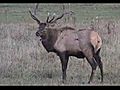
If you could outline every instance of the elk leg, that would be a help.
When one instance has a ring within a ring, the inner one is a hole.
[[[95,61],[97,62],[100,69],[101,75],[101,84],[103,81],[103,64],[100,57],[98,55],[98,59]]]
[[[90,59],[88,59],[88,61],[92,68],[92,70],[88,83],[90,83],[93,79],[94,74],[97,66],[96,61],[95,63],[94,58]]]
[[[65,54],[67,53],[63,53],[59,54],[61,62],[62,68],[62,82],[64,83],[66,80],[66,71],[68,63],[68,59],[69,59],[67,55]]]
[[[93,79],[94,74],[97,67],[97,64],[93,55],[94,55],[93,51],[94,52],[91,48],[87,47],[89,48],[83,49],[83,52],[86,58],[92,69],[92,70],[88,83],[90,83]]]
[[[102,63],[100,55],[99,56],[100,48],[95,55],[94,57],[100,69],[101,75],[101,84],[103,81],[103,63]]]
[[[103,64],[101,60],[101,57],[97,55],[95,58],[96,61],[100,69],[101,75],[101,84],[103,81]]]

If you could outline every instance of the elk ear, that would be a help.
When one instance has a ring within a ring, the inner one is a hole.
[[[29,12],[32,18],[36,21],[37,21],[38,24],[40,24],[40,20],[33,14],[32,13],[30,9]]]

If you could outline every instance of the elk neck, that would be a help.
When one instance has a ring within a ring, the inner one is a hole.
[[[42,39],[42,43],[45,48],[47,51],[48,52],[54,52],[54,45],[58,37],[59,31],[59,30],[51,28],[47,28],[46,33],[45,37],[46,35],[45,39]]]

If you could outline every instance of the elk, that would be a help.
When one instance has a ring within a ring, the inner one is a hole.
[[[38,22],[39,27],[37,33],[36,31],[36,36],[40,38],[42,44],[49,54],[49,52],[52,52],[57,53],[55,54],[59,56],[61,62],[62,72],[62,78],[63,84],[66,80],[66,72],[69,59],[70,56],[73,56],[79,58],[86,58],[86,59],[90,65],[92,69],[90,77],[88,83],[90,83],[92,81],[95,71],[97,67],[98,66],[99,66],[101,74],[101,82],[103,82],[103,64],[101,60],[100,53],[102,42],[101,38],[100,37],[97,32],[93,31],[95,30],[81,29],[77,30],[74,28],[66,26],[57,28],[53,27],[50,27],[51,24],[62,18],[65,14],[64,12],[61,16],[57,17],[53,17],[51,20],[49,16],[48,15],[46,22],[40,22],[40,21],[29,9],[29,12],[32,18],[33,19]]]

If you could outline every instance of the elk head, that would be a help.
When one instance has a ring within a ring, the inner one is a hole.
[[[45,28],[47,28],[54,23],[58,22],[56,21],[62,18],[65,14],[65,13],[60,16],[56,18],[55,19],[55,15],[54,14],[51,20],[49,14],[45,22],[42,22],[33,14],[32,13],[29,9],[29,12],[32,18],[38,23],[39,27],[37,33],[36,31],[36,36],[41,37],[43,40],[45,38],[46,34],[45,34],[47,29]],[[49,19],[50,19],[50,20],[49,21]]]

